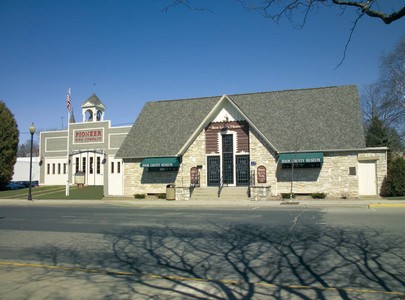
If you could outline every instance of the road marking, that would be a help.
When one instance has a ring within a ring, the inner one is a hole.
[[[237,285],[247,284],[244,281],[225,279],[221,280],[201,278],[177,276],[173,275],[144,274],[140,274],[135,272],[117,271],[113,271],[102,269],[91,269],[71,267],[56,266],[52,265],[28,263],[8,262],[0,262],[0,266],[21,267],[39,268],[56,270],[80,272],[101,274],[105,275],[128,276],[135,276],[152,279],[159,279],[183,281],[212,282],[219,282],[224,284]],[[293,285],[285,285],[273,283],[261,282],[252,282],[248,284],[252,284],[256,286],[277,288],[277,287],[293,289],[309,289],[327,291],[336,291],[343,290],[347,292],[376,294],[389,295],[397,295],[405,298],[405,292],[373,290],[369,289],[349,288],[327,287],[315,286]]]

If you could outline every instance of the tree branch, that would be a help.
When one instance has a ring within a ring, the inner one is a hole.
[[[357,7],[361,9],[362,12],[371,17],[373,17],[381,19],[385,24],[389,24],[405,16],[405,6],[396,11],[395,11],[390,14],[383,13],[382,11],[376,10],[371,9],[372,4],[373,6],[374,0],[369,0],[363,3],[361,2],[354,1],[350,1],[332,0],[333,3],[340,5]]]
[[[184,6],[191,10],[200,11],[207,11],[212,13],[214,12],[209,9],[205,8],[198,8],[194,7],[191,5],[189,0],[174,0],[168,5],[164,8],[161,11],[167,13],[170,9],[180,5]]]
[[[346,57],[346,52],[347,54],[348,47],[351,41],[354,31],[357,26],[357,24],[360,19],[364,14],[360,14],[355,21],[352,28],[351,28],[349,37],[347,41],[344,49],[343,56],[341,60],[335,68],[334,70],[338,69],[342,64]]]

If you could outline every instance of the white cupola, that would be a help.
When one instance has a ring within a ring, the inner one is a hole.
[[[104,119],[104,113],[106,108],[105,106],[97,96],[94,92],[82,105],[82,110],[83,122],[92,122],[103,121]]]

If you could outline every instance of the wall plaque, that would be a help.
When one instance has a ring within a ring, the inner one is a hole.
[[[265,183],[267,182],[266,177],[266,167],[262,165],[261,165],[257,167],[257,182],[260,183]]]

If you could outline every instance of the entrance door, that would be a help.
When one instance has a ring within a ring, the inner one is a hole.
[[[234,184],[234,154],[233,139],[233,135],[229,134],[225,134],[227,135],[222,135],[222,167],[223,183],[226,184]]]
[[[108,173],[109,171],[108,184],[108,194],[111,195],[123,195],[123,171],[122,160],[120,159],[114,159],[116,158],[110,156],[109,158]]]
[[[220,181],[220,157],[218,156],[208,156],[207,159],[207,185],[210,186],[218,186]]]
[[[375,161],[362,161],[360,162],[359,163],[359,195],[377,195],[376,176],[376,166]]]
[[[237,183],[235,183],[239,186],[248,186],[249,184],[249,155],[239,155],[237,156],[236,157],[236,169]]]
[[[102,162],[103,156],[99,154],[90,151],[86,152],[79,154],[73,155],[71,161],[73,162],[72,177],[72,182],[75,182],[75,175],[78,171],[84,173],[84,184],[93,186],[94,185],[103,185],[103,169]]]

